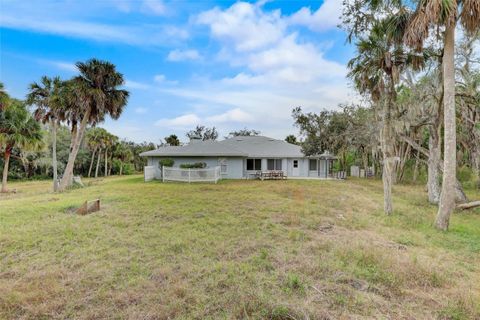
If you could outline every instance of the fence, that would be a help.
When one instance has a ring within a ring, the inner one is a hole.
[[[213,168],[195,169],[185,169],[169,167],[163,167],[162,181],[170,181],[189,182],[187,183],[196,182],[212,182],[217,183],[217,181],[221,179],[221,168],[222,167],[218,166]]]
[[[156,166],[145,166],[144,169],[144,181],[150,181],[154,179],[161,179],[161,170]]]
[[[366,170],[363,168],[358,167],[360,166],[351,166],[350,169],[350,176],[355,177],[365,178],[372,177],[375,175],[374,171],[374,167],[367,167]]]

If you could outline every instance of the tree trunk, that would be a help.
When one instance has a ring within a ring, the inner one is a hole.
[[[456,124],[455,101],[455,77],[454,62],[455,24],[451,23],[446,26],[444,47],[443,64],[444,100],[444,165],[442,187],[438,211],[435,223],[435,227],[444,231],[448,230],[450,216],[455,208],[455,194],[456,172]]]
[[[382,175],[384,194],[384,212],[389,215],[393,212],[392,193],[393,176],[394,156],[392,136],[391,117],[391,102],[390,100],[386,102],[384,113],[382,136],[381,142],[382,146],[383,158],[383,166]]]
[[[428,174],[427,183],[428,197],[428,201],[433,204],[438,204],[440,199],[440,170],[439,170],[441,159],[441,143],[439,135],[437,128],[429,127],[430,135],[429,141],[428,164]]]
[[[99,168],[101,156],[101,154],[100,149],[98,152],[97,161],[95,173],[95,178],[98,178]]]
[[[475,141],[474,144],[473,150],[471,151],[471,155],[472,159],[471,162],[472,170],[474,175],[474,179],[476,182],[479,188],[480,188],[480,142],[479,144],[480,139],[480,135],[479,133],[478,141]]]
[[[104,176],[107,177],[108,169],[108,162],[107,149],[105,149],[105,167]]]
[[[405,149],[403,153],[398,167],[397,176],[397,181],[402,181],[404,177],[405,170],[405,166],[408,159],[410,159],[411,146],[409,144],[405,143]]]
[[[53,179],[53,190],[55,193],[58,189],[58,179],[57,158],[57,152],[56,148],[57,140],[57,120],[54,119],[52,122],[52,159]]]
[[[413,174],[412,182],[416,182],[418,178],[419,170],[420,159],[419,158],[419,152],[417,151],[416,153],[414,169]]]
[[[92,156],[88,172],[88,178],[89,176],[90,178],[91,174],[93,168],[93,164],[96,153],[97,148],[94,148],[93,153],[92,151]]]
[[[365,172],[367,172],[368,166],[368,153],[363,150],[362,151],[362,158],[363,166],[365,170]]]
[[[7,184],[8,174],[9,162],[12,149],[12,147],[11,146],[7,146],[5,150],[4,157],[4,166],[3,171],[2,182],[1,193],[6,193],[7,191]]]
[[[67,165],[64,171],[64,173],[59,186],[59,191],[64,191],[69,186],[73,183],[73,173],[74,163],[79,150],[80,146],[88,121],[90,114],[90,109],[87,110],[83,117],[82,121],[78,130],[72,138],[71,149],[68,159]]]
[[[120,174],[119,172],[120,176],[121,176],[123,172],[123,162],[120,162]]]

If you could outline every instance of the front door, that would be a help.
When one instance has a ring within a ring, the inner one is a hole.
[[[300,175],[299,168],[299,161],[298,159],[294,159],[293,161],[292,168],[292,176],[298,176]]]

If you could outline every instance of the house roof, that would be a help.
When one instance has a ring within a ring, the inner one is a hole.
[[[199,141],[180,146],[167,146],[154,150],[141,153],[140,156],[162,156],[166,157],[173,156],[234,156],[244,157],[248,155],[237,149],[222,144],[218,141]]]
[[[229,147],[233,147],[240,150],[248,155],[248,157],[261,157],[284,158],[299,158],[304,157],[300,146],[288,143],[285,141],[262,136],[239,136],[219,141],[219,143]]]
[[[296,158],[304,157],[300,146],[291,144],[284,141],[262,136],[239,136],[219,141],[198,141],[187,144],[183,146],[172,146],[162,147],[158,149],[141,153],[140,156],[228,156],[249,157]]]

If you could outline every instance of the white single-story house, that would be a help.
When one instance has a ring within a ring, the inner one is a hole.
[[[140,156],[147,158],[147,166],[159,166],[159,160],[168,158],[174,160],[174,167],[178,167],[183,164],[189,164],[202,162],[211,168],[220,166],[222,178],[229,179],[239,179],[251,177],[260,171],[282,171],[286,177],[305,177],[328,178],[333,177],[332,165],[337,158],[327,152],[313,156],[304,156],[300,146],[264,136],[239,136],[219,141],[202,141],[198,139],[191,139],[188,144],[181,146],[167,146],[154,150],[141,153]]]

